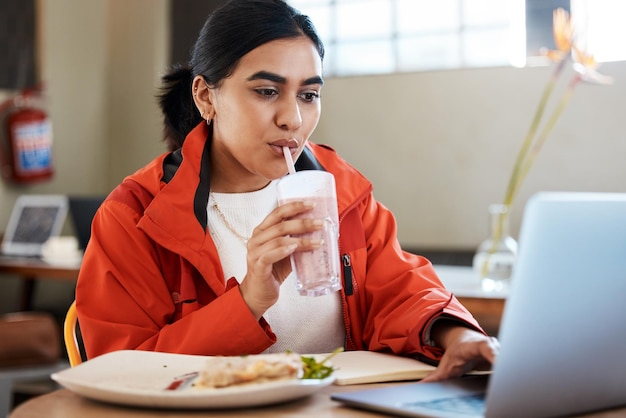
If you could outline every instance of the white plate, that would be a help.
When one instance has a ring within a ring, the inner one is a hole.
[[[189,409],[234,408],[272,404],[297,399],[311,394],[333,383],[335,377],[331,376],[325,379],[293,379],[213,389],[193,387],[187,384],[176,390],[165,389],[180,377],[203,369],[207,361],[205,356],[186,355],[144,351],[124,350],[103,355],[69,369],[52,374],[52,378],[66,388],[82,396],[96,400],[113,403],[136,406]]]

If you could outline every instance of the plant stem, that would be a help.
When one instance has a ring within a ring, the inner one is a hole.
[[[511,207],[522,180],[521,174],[538,129],[544,114],[547,103],[551,96],[568,58],[563,58],[559,62],[547,83],[542,93],[541,97],[530,126],[519,151],[510,177],[508,183],[503,203],[506,207],[506,211],[500,216],[497,226],[492,233],[492,242],[486,259],[481,269],[484,278],[487,271],[490,256],[495,252],[498,243],[502,237],[502,233],[503,225],[509,215]]]
[[[566,62],[569,58],[569,54],[559,61],[545,87],[542,94],[528,131],[517,155],[513,170],[509,179],[503,203],[506,209],[499,217],[496,228],[493,229],[490,248],[481,269],[481,276],[486,278],[490,256],[496,252],[498,242],[502,239],[503,226],[509,216],[512,205],[523,180],[525,177],[535,156],[539,149],[532,147],[539,127],[544,114],[547,103],[561,75]],[[547,127],[542,131],[541,140],[544,142],[563,109],[560,108],[555,118],[556,110],[553,114]],[[563,99],[561,103],[564,109],[567,102],[563,104]],[[530,149],[534,152],[529,156]]]
[[[519,186],[525,179],[536,157],[539,153],[547,138],[551,132],[562,113],[569,103],[576,87],[582,79],[581,74],[576,74],[569,84],[561,99],[556,107],[547,123],[535,143],[529,155],[524,162],[520,174],[518,185],[513,194],[513,199],[519,190]]]
[[[531,124],[517,156],[513,170],[508,183],[503,203],[510,208],[513,202],[515,195],[515,191],[518,187],[520,182],[518,177],[523,164],[526,159],[532,144],[544,113],[546,105],[563,70],[567,57],[559,62],[545,87]]]

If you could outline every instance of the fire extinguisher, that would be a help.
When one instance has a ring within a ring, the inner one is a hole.
[[[52,155],[52,128],[50,120],[46,112],[42,96],[37,90],[26,90],[0,104],[0,159],[2,176],[6,179],[18,183],[31,183],[49,179],[53,176]]]

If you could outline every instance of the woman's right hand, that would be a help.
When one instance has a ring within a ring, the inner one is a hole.
[[[298,251],[309,251],[320,247],[322,240],[312,240],[307,238],[293,237],[294,235],[312,232],[323,228],[323,220],[311,219],[291,219],[297,215],[309,211],[316,205],[312,202],[301,201],[287,203],[276,208],[255,228],[247,244],[247,272],[240,286],[240,291],[245,301],[256,318],[260,319],[267,309],[275,303],[278,299],[281,284],[291,272],[290,255]]]

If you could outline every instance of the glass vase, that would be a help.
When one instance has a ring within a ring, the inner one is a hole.
[[[516,259],[518,247],[517,241],[510,236],[509,226],[510,222],[509,217],[509,206],[501,204],[494,204],[489,206],[490,226],[490,236],[480,244],[473,259],[473,269],[480,279],[481,283],[482,289],[486,291],[502,291],[509,288],[514,263]]]

